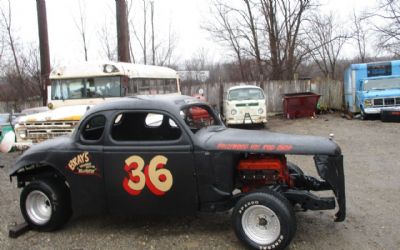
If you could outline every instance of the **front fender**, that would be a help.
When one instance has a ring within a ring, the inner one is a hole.
[[[23,155],[19,157],[9,171],[9,174],[10,178],[17,175],[17,174],[20,170],[33,165],[38,165],[51,166],[51,162],[47,161],[46,153],[34,153],[36,154]]]
[[[338,211],[335,215],[335,221],[339,222],[344,220],[346,216],[346,209],[345,188],[345,184],[343,164],[343,156],[341,155],[336,156],[328,155],[315,155],[314,159],[318,173],[320,176],[330,184],[334,193],[339,207]]]

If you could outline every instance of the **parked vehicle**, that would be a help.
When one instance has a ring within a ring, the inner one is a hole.
[[[233,208],[232,218],[236,235],[248,247],[260,249],[283,249],[291,242],[296,230],[296,220],[293,207],[298,206],[305,210],[316,210],[335,209],[335,197],[318,197],[314,191],[333,190],[338,207],[334,221],[344,221],[346,212],[343,160],[340,147],[331,139],[319,137],[282,134],[261,130],[247,130],[227,128],[208,104],[196,98],[176,95],[172,96],[139,96],[117,100],[97,105],[86,113],[71,136],[63,136],[34,145],[20,156],[11,168],[10,177],[17,180],[18,187],[23,188],[20,198],[21,213],[32,228],[41,231],[50,231],[62,227],[72,215],[78,217],[84,214],[145,215],[192,215],[199,211],[208,212],[225,211]],[[286,155],[314,155],[315,165],[321,180],[304,174],[298,166],[287,161]],[[207,112],[209,119],[193,119],[193,110]]]
[[[71,133],[80,119],[90,107],[99,103],[117,98],[139,94],[180,94],[178,73],[170,68],[155,66],[143,65],[115,62],[86,62],[84,63],[60,67],[53,70],[50,75],[51,85],[48,89],[48,103],[49,111],[21,117],[15,127],[17,139],[16,147],[20,149],[25,149],[35,143],[51,138]]]
[[[345,104],[348,111],[354,113],[360,113],[362,120],[371,114],[380,114],[382,110],[390,109],[395,111],[400,109],[400,60],[395,60],[397,61],[378,62],[363,64],[352,64],[345,72],[344,80]]]
[[[224,101],[224,105],[223,110],[227,125],[250,124],[265,124],[267,121],[267,111],[266,104],[265,95],[262,89],[256,86],[248,85],[244,85],[242,86],[237,86],[229,88],[226,97]]]

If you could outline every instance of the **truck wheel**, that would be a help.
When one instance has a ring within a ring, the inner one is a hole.
[[[363,120],[368,120],[368,117],[366,113],[365,114],[361,108],[360,117],[360,119]]]
[[[304,173],[302,169],[295,164],[291,162],[287,162],[287,166],[289,171],[289,174],[291,174],[304,175]]]
[[[71,215],[71,207],[69,190],[63,182],[55,180],[39,180],[30,183],[24,187],[20,197],[20,206],[22,214],[26,222],[34,229],[41,231],[52,231],[57,229],[64,225],[67,222]]]
[[[296,230],[296,221],[293,209],[288,200],[280,194],[271,190],[264,190],[261,192],[251,193],[245,196],[238,201],[233,211],[233,222],[236,235],[246,246],[256,249],[284,249],[290,242],[293,237]]]

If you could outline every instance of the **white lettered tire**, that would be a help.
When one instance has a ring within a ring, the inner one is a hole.
[[[296,230],[296,221],[293,209],[289,201],[283,195],[271,190],[263,190],[259,192],[250,193],[246,195],[238,201],[233,211],[232,216],[235,232],[238,238],[248,247],[256,249],[284,249],[291,242]]]

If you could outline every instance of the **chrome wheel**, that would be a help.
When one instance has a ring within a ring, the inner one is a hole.
[[[26,212],[32,222],[38,225],[43,225],[47,223],[50,219],[52,214],[52,209],[50,200],[43,192],[36,190],[34,190],[28,194],[25,204]]]
[[[244,233],[255,243],[261,245],[265,245],[270,244],[276,241],[280,235],[281,227],[279,219],[273,210],[267,207],[262,205],[253,205],[245,210],[242,217],[242,225]]]

